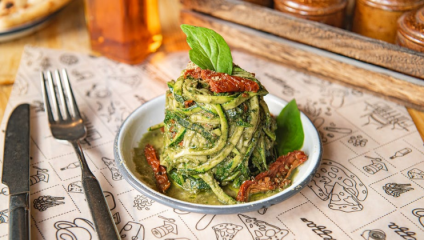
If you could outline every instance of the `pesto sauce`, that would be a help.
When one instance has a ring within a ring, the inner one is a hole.
[[[133,160],[136,167],[136,171],[139,175],[141,181],[156,191],[159,191],[156,185],[154,173],[151,167],[148,163],[144,155],[144,149],[146,144],[150,144],[154,147],[157,152],[157,156],[159,156],[163,150],[164,134],[159,130],[150,131],[143,135],[143,136],[139,143],[138,148],[134,148],[134,156]],[[170,179],[172,184],[165,194],[170,197],[178,199],[184,201],[195,203],[213,205],[224,205],[220,203],[215,195],[212,191],[204,191],[196,193],[192,193],[183,189],[176,184],[172,183],[172,179]]]
[[[156,191],[159,191],[156,185],[156,182],[152,168],[148,163],[144,155],[144,149],[147,144],[151,144],[155,148],[158,158],[163,150],[164,135],[158,128],[157,130],[146,132],[140,141],[138,147],[134,149],[134,155],[133,160],[136,167],[136,171],[138,174],[139,180]],[[216,196],[211,190],[207,191],[201,191],[194,193],[185,190],[170,180],[172,184],[165,194],[170,197],[180,200],[193,203],[213,205],[225,205],[218,201]],[[270,191],[253,195],[250,197],[250,201],[256,201],[273,195],[283,190],[279,190],[275,191]],[[230,187],[223,187],[223,190],[229,195],[235,198],[237,194],[237,190]],[[299,170],[295,169],[292,174],[291,178],[292,180]]]
[[[138,145],[138,148],[134,148],[134,154],[133,161],[135,165],[135,169],[138,174],[137,177],[145,184],[158,192],[159,190],[156,185],[156,181],[152,167],[148,164],[144,154],[144,150],[147,143],[151,144],[155,149],[158,157],[162,151],[163,141],[163,133],[159,130],[153,130],[155,131],[150,131],[143,135],[141,140]]]

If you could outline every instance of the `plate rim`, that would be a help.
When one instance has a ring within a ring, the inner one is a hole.
[[[153,200],[170,207],[185,211],[198,213],[211,214],[232,214],[248,212],[257,210],[277,204],[290,198],[305,188],[312,179],[321,164],[323,156],[323,144],[318,132],[318,131],[308,116],[301,111],[300,112],[307,122],[311,125],[318,140],[318,152],[317,161],[315,165],[305,178],[300,182],[290,191],[283,190],[284,195],[279,195],[280,193],[271,196],[257,201],[231,205],[208,205],[188,202],[167,196],[152,189],[140,181],[129,169],[121,157],[118,145],[120,139],[121,139],[124,127],[129,123],[134,115],[143,108],[147,106],[155,103],[161,100],[161,98],[165,98],[165,93],[152,99],[135,109],[124,121],[121,125],[115,137],[113,149],[115,162],[120,172],[128,183],[138,191]],[[272,94],[267,94],[266,97],[286,105],[288,102]]]
[[[46,15],[25,23],[0,31],[0,43],[2,42],[6,42],[17,38],[28,35],[39,30],[40,30],[45,27],[47,23],[59,14],[62,10],[66,8],[70,2],[69,2],[64,5],[56,10]]]

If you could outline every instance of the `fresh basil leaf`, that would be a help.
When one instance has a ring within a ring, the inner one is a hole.
[[[182,30],[187,36],[187,42],[191,48],[189,52],[190,60],[201,68],[229,74],[230,75],[232,74],[233,66],[233,61],[230,49],[223,37],[211,29],[184,24],[180,26]]]
[[[300,116],[300,112],[297,106],[295,99],[292,99],[283,109],[278,116],[276,121],[277,123],[276,137],[277,145],[277,149],[280,156],[286,154],[295,150],[299,150],[303,146],[304,138],[304,133],[302,124]]]

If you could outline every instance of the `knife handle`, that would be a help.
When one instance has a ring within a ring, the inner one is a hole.
[[[9,240],[26,240],[30,239],[30,235],[29,212],[29,207],[28,203],[29,199],[29,194],[26,192],[22,193],[10,195],[9,212],[10,210],[9,221]]]

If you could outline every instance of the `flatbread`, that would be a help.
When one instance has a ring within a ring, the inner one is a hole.
[[[71,0],[0,0],[0,31],[4,31],[26,24],[37,20],[47,16],[52,13],[56,11],[62,7]]]

